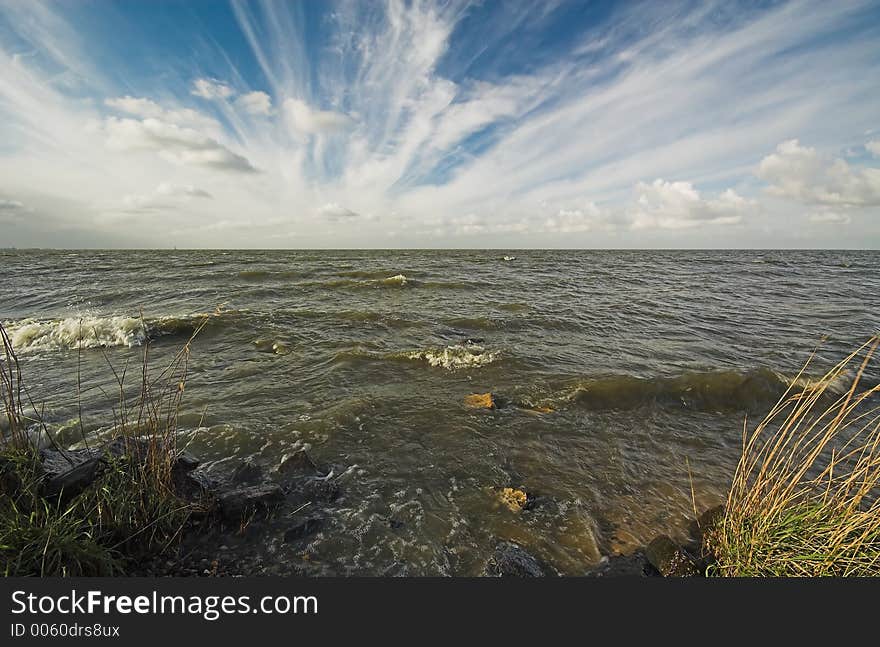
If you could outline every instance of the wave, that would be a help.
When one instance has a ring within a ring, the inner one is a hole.
[[[38,351],[72,349],[86,349],[116,347],[132,347],[142,345],[148,340],[166,336],[188,336],[194,333],[206,318],[217,316],[212,313],[177,316],[167,316],[149,319],[121,315],[107,316],[88,315],[48,320],[23,320],[5,324],[15,351]]]
[[[366,289],[399,288],[446,289],[473,289],[478,286],[473,283],[454,281],[424,281],[412,279],[404,274],[400,274],[388,276],[383,274],[382,278],[357,279],[353,278],[346,278],[327,281],[315,281],[301,285],[319,288],[332,289]]]
[[[654,404],[666,407],[691,409],[701,411],[763,411],[782,397],[790,385],[799,390],[815,383],[805,379],[793,380],[773,370],[762,368],[744,372],[728,371],[690,372],[674,377],[642,378],[626,375],[619,375],[596,378],[582,378],[552,395],[542,398],[524,398],[521,403],[527,407],[558,408],[569,404],[590,410],[630,410]],[[829,393],[841,393],[846,385],[845,375],[839,382],[829,385]]]
[[[266,280],[275,280],[308,277],[310,273],[301,271],[291,270],[278,271],[260,270],[247,270],[238,272],[238,277],[247,281],[258,282]]]
[[[384,279],[390,276],[394,276],[394,271],[384,270],[354,270],[350,271],[337,272],[337,276],[349,278],[362,279]]]
[[[440,348],[411,351],[398,354],[397,356],[405,359],[425,361],[432,367],[438,367],[452,371],[465,368],[479,368],[495,361],[500,355],[500,351],[489,351],[476,344],[459,344]]]
[[[500,352],[487,350],[476,344],[457,344],[445,347],[423,349],[390,353],[381,353],[366,351],[362,349],[348,350],[340,352],[335,355],[335,360],[344,362],[354,360],[424,362],[433,367],[442,368],[449,371],[455,371],[461,369],[476,369],[487,365],[497,360],[500,356]]]

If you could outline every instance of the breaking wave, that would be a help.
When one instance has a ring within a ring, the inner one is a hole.
[[[406,359],[424,361],[433,367],[439,367],[448,370],[456,370],[466,368],[478,368],[494,362],[501,354],[497,351],[489,351],[476,344],[460,344],[441,348],[411,351],[400,354],[399,356]]]
[[[193,333],[209,314],[198,314],[182,316],[168,316],[144,320],[137,317],[123,316],[94,316],[88,315],[48,320],[23,320],[6,324],[13,347],[16,351],[27,352],[70,349],[84,349],[139,346],[149,339],[154,339],[165,336],[187,336]]]

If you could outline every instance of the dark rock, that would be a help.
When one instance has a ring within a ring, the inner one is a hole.
[[[389,520],[389,527],[393,530],[398,530],[404,527],[404,522],[393,518]]]
[[[318,517],[312,517],[288,529],[284,534],[284,539],[285,543],[293,543],[320,532],[325,527],[325,519]]]
[[[293,453],[285,455],[281,460],[277,468],[277,472],[282,475],[305,476],[317,476],[321,474],[319,469],[305,449],[299,449]]]
[[[486,575],[500,577],[542,577],[548,575],[549,569],[533,556],[515,543],[505,541],[497,545],[495,552],[486,567]]]
[[[264,512],[283,499],[283,492],[279,486],[272,484],[262,484],[260,485],[248,486],[226,491],[218,495],[218,499],[221,513],[226,520],[237,522],[247,515],[258,512]]]
[[[695,528],[695,538],[702,539],[706,532],[711,528],[723,517],[725,510],[724,505],[718,505],[703,512],[696,521]]]
[[[233,472],[231,479],[234,484],[238,485],[242,484],[255,483],[262,479],[262,468],[250,458],[248,458],[237,466]]]
[[[42,485],[43,493],[48,496],[54,496],[63,492],[65,497],[69,498],[76,495],[92,483],[100,473],[100,469],[104,462],[103,451],[89,449],[71,450],[45,449],[40,451],[40,456],[44,472]]]
[[[174,467],[176,469],[185,472],[190,472],[198,467],[201,463],[201,461],[189,452],[185,450],[178,453]]]
[[[664,577],[688,577],[699,576],[700,572],[695,562],[687,552],[667,536],[659,536],[650,542],[645,551],[648,562]]]
[[[338,483],[334,480],[322,478],[309,478],[302,481],[296,488],[296,492],[299,498],[306,501],[325,503],[332,503],[339,499],[340,493],[340,489]]]
[[[586,573],[586,577],[655,577],[661,574],[649,563],[644,551],[637,551],[629,555],[616,555],[604,558],[601,562]]]

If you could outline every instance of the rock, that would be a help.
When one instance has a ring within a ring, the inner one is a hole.
[[[278,474],[285,475],[291,475],[314,476],[320,475],[320,471],[306,450],[307,449],[300,449],[290,454],[285,454],[282,458],[276,470]]]
[[[63,493],[66,498],[74,496],[90,485],[97,477],[104,462],[104,453],[98,450],[86,449],[61,451],[56,449],[45,449],[40,451],[40,456],[44,472],[42,485],[43,493],[48,496],[54,496]]]
[[[284,534],[284,539],[285,543],[292,543],[303,539],[319,532],[325,527],[325,519],[318,517],[312,517],[288,529]]]
[[[499,492],[499,497],[501,501],[507,508],[513,512],[521,512],[526,506],[528,502],[528,496],[523,490],[506,487]]]
[[[645,551],[648,562],[664,577],[690,577],[699,576],[700,572],[694,561],[681,547],[666,536],[659,536],[650,542]]]
[[[174,469],[179,470],[186,473],[194,470],[201,464],[200,460],[186,450],[185,450],[178,453],[174,467]]]
[[[331,503],[336,501],[340,495],[340,489],[337,482],[334,480],[322,478],[310,478],[304,480],[297,489],[298,496],[305,501],[314,502]]]
[[[234,484],[241,484],[254,483],[261,480],[262,476],[262,468],[254,462],[252,458],[247,458],[236,467],[232,474],[231,479]]]
[[[490,576],[501,577],[542,577],[547,575],[550,570],[533,556],[515,543],[509,542],[501,542],[496,548],[495,552],[487,565],[486,574]]]
[[[220,493],[218,499],[221,513],[226,520],[237,522],[247,515],[258,512],[265,512],[284,498],[283,492],[279,486],[272,484],[260,484],[262,485],[247,486]]]
[[[495,409],[496,407],[495,399],[492,393],[484,393],[482,394],[472,394],[465,396],[464,401],[465,405],[470,408],[474,408]]]
[[[710,529],[724,516],[725,510],[724,505],[718,505],[705,511],[699,516],[696,522],[696,531],[695,535],[697,539],[702,539],[706,532]]]
[[[648,561],[643,551],[637,551],[629,555],[615,555],[602,558],[601,562],[586,573],[586,577],[656,577],[661,575]]]

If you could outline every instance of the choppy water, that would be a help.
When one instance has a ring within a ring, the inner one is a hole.
[[[499,538],[518,540],[564,573],[579,574],[605,554],[634,547],[661,532],[680,533],[692,508],[688,462],[699,507],[720,502],[739,453],[744,415],[758,416],[775,400],[823,334],[830,336],[819,360],[834,358],[880,328],[880,253],[850,251],[517,251],[512,262],[496,251],[1,251],[0,318],[10,329],[32,393],[47,403],[47,419],[65,435],[76,417],[76,366],[80,358],[85,421],[91,431],[106,427],[115,392],[107,360],[118,366],[141,359],[141,344],[149,337],[159,359],[176,351],[205,313],[224,306],[195,343],[181,422],[195,452],[221,466],[250,455],[269,469],[295,442],[309,443],[316,458],[341,473],[342,494],[324,531],[294,549],[267,537],[262,549],[277,572],[290,567],[313,573],[366,574],[478,574]],[[521,486],[551,503],[517,515],[499,506],[494,487]],[[463,406],[466,394],[495,392],[505,406],[495,411],[474,411]]]

